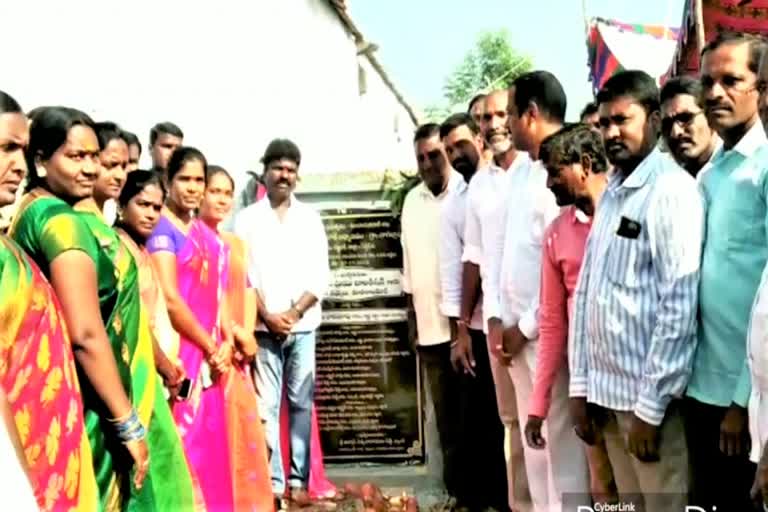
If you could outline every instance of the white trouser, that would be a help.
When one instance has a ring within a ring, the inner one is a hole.
[[[751,376],[751,392],[748,407],[748,414],[751,443],[750,461],[757,463],[768,440],[768,349],[768,297],[768,288],[765,288],[766,280],[762,279],[756,295],[751,314],[748,333],[747,345],[748,351],[747,355]]]
[[[752,387],[748,407],[749,430],[751,441],[750,461],[758,463],[768,440],[768,389],[758,387],[753,376]]]
[[[589,504],[590,483],[587,461],[581,441],[576,436],[569,416],[568,399],[568,371],[564,369],[558,373],[552,389],[552,396],[550,408],[542,430],[543,437],[546,441],[546,447],[541,450],[531,449],[525,441],[524,428],[521,432],[526,469],[531,497],[535,512],[560,512],[562,508],[562,497],[564,493],[583,496],[585,506]],[[537,341],[533,340],[526,344],[521,353],[514,359],[509,367],[509,373],[514,383],[519,417],[521,422],[527,421],[530,399],[532,394],[536,363]]]
[[[528,488],[528,481],[524,459],[524,449],[521,443],[521,435],[523,431],[518,419],[517,404],[514,386],[507,367],[500,363],[490,350],[489,345],[489,359],[496,392],[497,404],[500,418],[504,426],[505,434],[504,441],[508,488],[508,503],[511,510],[524,512],[529,509],[530,495]]]

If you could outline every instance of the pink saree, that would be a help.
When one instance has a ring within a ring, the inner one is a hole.
[[[241,408],[245,405],[242,394],[232,393],[238,378],[226,375],[216,380],[212,380],[201,350],[191,341],[181,335],[179,347],[179,357],[192,384],[189,400],[174,402],[173,414],[183,440],[189,462],[196,470],[207,510],[271,510],[272,494],[243,499],[248,493],[241,492],[267,476],[265,455],[258,457],[255,442],[240,425],[227,425],[232,417],[229,408]],[[212,334],[217,343],[221,343],[218,321],[228,273],[228,251],[218,235],[201,221],[193,221],[186,236],[164,215],[147,243],[149,252],[172,251],[177,257],[177,280],[179,291],[202,326]],[[238,429],[240,433],[236,440],[230,437],[230,429]],[[247,417],[247,411],[242,411],[241,420]]]
[[[337,492],[337,488],[325,475],[323,457],[315,408],[313,408],[312,415],[310,449],[310,466],[308,490],[312,499],[326,499],[334,497]],[[289,420],[287,398],[283,398],[280,412],[280,446],[285,474],[290,474],[290,443]]]

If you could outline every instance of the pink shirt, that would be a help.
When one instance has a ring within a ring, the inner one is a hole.
[[[546,418],[551,399],[551,389],[557,374],[567,363],[568,322],[572,311],[572,302],[585,250],[587,238],[591,227],[591,219],[574,206],[568,206],[547,228],[543,240],[539,317],[539,342],[533,394],[529,410],[529,415]]]

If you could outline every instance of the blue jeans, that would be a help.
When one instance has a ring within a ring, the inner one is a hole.
[[[282,391],[286,391],[289,410],[291,460],[289,480],[290,487],[307,487],[309,481],[311,416],[313,404],[315,361],[315,332],[300,332],[289,335],[285,341],[278,341],[269,333],[257,333],[259,348],[258,381],[260,400],[260,410],[264,418],[266,439],[270,452],[270,462],[272,477],[272,491],[277,495],[282,495],[285,490],[285,479],[280,446],[280,408],[282,401]]]

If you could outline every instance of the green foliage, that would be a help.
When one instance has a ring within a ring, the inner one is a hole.
[[[425,108],[422,114],[421,123],[429,123],[431,122],[440,124],[450,115],[453,113],[449,106],[443,105],[430,105]]]
[[[511,45],[508,31],[504,29],[492,32],[485,32],[480,35],[475,45],[464,57],[462,61],[446,79],[443,87],[444,97],[444,104],[427,107],[425,114],[429,120],[442,120],[449,113],[457,109],[464,110],[470,99],[476,94],[496,89],[507,88],[520,75],[532,70],[533,64],[529,57],[516,51]]]
[[[400,215],[407,193],[420,183],[422,178],[417,174],[410,174],[401,172],[394,177],[389,173],[385,175],[382,181],[380,190],[381,190],[383,200],[389,201],[391,210],[394,215]]]

